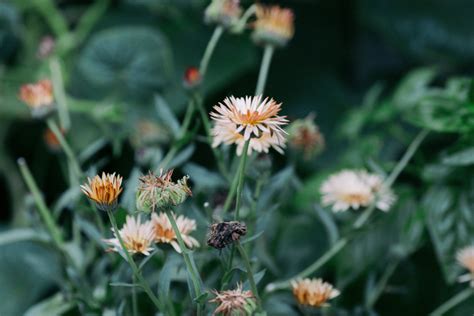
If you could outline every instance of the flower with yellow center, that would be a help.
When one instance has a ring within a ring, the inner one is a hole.
[[[158,214],[153,212],[151,219],[154,231],[154,238],[155,242],[160,243],[167,243],[171,245],[178,253],[181,253],[181,250],[177,241],[177,237],[167,216],[163,211]],[[172,211],[172,214],[175,219],[177,226],[185,244],[189,248],[199,247],[199,242],[193,237],[189,234],[195,230],[196,230],[196,224],[195,220],[190,219],[182,215],[177,217]]]
[[[299,304],[306,305],[313,307],[320,307],[327,306],[329,300],[334,298],[340,295],[340,292],[336,289],[329,283],[325,282],[321,279],[311,279],[308,278],[300,280],[293,280],[291,283],[293,289],[293,293],[295,297]]]
[[[213,314],[214,315],[223,315],[227,316],[236,315],[250,315],[249,312],[251,313],[256,307],[256,303],[255,298],[251,291],[244,291],[242,288],[242,284],[238,284],[236,289],[232,290],[222,291],[218,291],[214,290],[213,293],[216,297],[208,302],[219,304]]]
[[[252,37],[255,42],[259,44],[278,46],[280,47],[285,46],[294,34],[294,15],[291,9],[286,8],[282,8],[279,6],[271,6],[257,5],[256,12],[256,16],[257,18],[253,25],[254,31]]]
[[[38,118],[44,118],[54,110],[54,102],[53,89],[51,81],[47,79],[43,79],[36,83],[26,84],[21,87],[19,96],[22,101],[27,104],[31,111],[33,117]]]
[[[121,186],[123,178],[119,175],[114,174],[107,174],[103,172],[101,178],[98,174],[92,179],[88,178],[88,184],[81,185],[81,189],[84,194],[90,199],[94,201],[99,209],[105,211],[112,211],[116,209],[118,197],[123,189]]]
[[[469,246],[462,249],[457,252],[456,258],[458,262],[462,267],[466,268],[466,269],[470,272],[459,277],[459,282],[470,282],[470,286],[474,288],[474,244],[473,246]]]
[[[149,221],[142,223],[140,217],[136,218],[128,215],[125,223],[122,229],[119,230],[119,234],[123,241],[125,247],[128,252],[133,254],[137,253],[141,253],[148,256],[153,249],[154,233],[153,224]],[[103,240],[108,244],[112,246],[112,250],[121,253],[122,248],[118,236],[114,233],[115,238]]]
[[[366,207],[374,203],[377,208],[383,211],[388,211],[396,200],[396,197],[390,189],[383,186],[383,180],[379,175],[371,174],[364,170],[344,170],[329,177],[322,185],[320,190],[322,197],[322,204],[326,206],[331,205],[334,212],[346,211],[350,208],[357,209],[361,207]]]

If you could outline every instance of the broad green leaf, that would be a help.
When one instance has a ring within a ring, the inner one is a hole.
[[[470,147],[451,154],[447,156],[443,157],[442,162],[447,165],[454,166],[464,166],[474,164],[474,148]]]
[[[158,116],[158,120],[164,125],[171,129],[172,133],[175,137],[178,137],[180,130],[180,124],[174,113],[167,102],[163,97],[159,95],[155,95],[154,103],[156,111]]]
[[[207,190],[211,190],[219,188],[225,187],[227,183],[223,177],[219,173],[211,171],[201,166],[191,162],[186,164],[183,168],[184,172],[189,175],[193,183],[193,187],[198,191]]]
[[[0,233],[0,246],[2,246],[18,242],[29,241],[46,242],[49,240],[48,236],[35,230],[28,228],[19,228],[17,229],[11,229],[4,231]]]
[[[431,68],[422,68],[413,71],[406,76],[398,86],[396,90],[393,95],[393,102],[395,106],[403,110],[411,108],[416,105],[423,96],[425,96],[429,88],[428,86],[432,81],[437,73],[435,69]]]
[[[74,304],[70,301],[68,302],[61,293],[58,293],[53,296],[36,304],[30,308],[25,312],[24,316],[59,316],[64,314],[74,308]]]

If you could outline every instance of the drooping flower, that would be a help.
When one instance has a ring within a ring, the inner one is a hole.
[[[324,137],[319,130],[319,128],[314,122],[314,115],[309,114],[306,118],[293,121],[288,127],[287,132],[288,130],[289,137],[288,137],[290,146],[298,150],[302,151],[306,160],[308,160],[314,157],[324,149],[325,143]]]
[[[120,237],[122,238],[125,247],[128,252],[133,254],[137,253],[141,253],[148,256],[153,249],[154,237],[155,237],[153,225],[151,221],[146,221],[142,223],[140,217],[135,217],[127,215],[125,224],[119,231]],[[112,251],[121,252],[122,248],[118,236],[114,233],[115,238],[103,240],[108,244],[112,246]]]
[[[299,304],[306,305],[313,307],[320,307],[327,306],[329,300],[334,298],[340,295],[340,292],[336,289],[329,283],[325,282],[321,279],[311,279],[307,278],[305,279],[297,280],[293,280],[291,283],[293,289],[293,293],[295,297]]]
[[[209,24],[218,24],[226,28],[233,26],[237,23],[242,13],[242,9],[240,6],[240,0],[212,0],[208,7],[206,8],[205,13],[205,22]]]
[[[252,35],[253,40],[258,44],[278,46],[279,47],[285,46],[294,34],[294,15],[291,9],[283,8],[275,5],[271,6],[257,5],[256,12],[256,16],[257,18],[253,26],[254,27],[254,31]]]
[[[322,195],[322,202],[324,206],[331,205],[334,212],[345,211],[350,208],[357,209],[361,207],[366,207],[374,203],[377,208],[383,211],[388,211],[397,199],[391,190],[383,185],[383,180],[379,175],[371,174],[364,170],[344,170],[330,176],[322,185],[320,191]]]
[[[217,249],[222,249],[229,245],[238,240],[247,233],[247,228],[245,224],[237,221],[231,221],[229,222],[225,222],[215,223],[211,225],[208,236],[207,243],[210,246]]]
[[[212,315],[217,315],[219,314],[227,316],[240,315],[251,315],[256,307],[256,301],[255,297],[252,292],[248,290],[246,291],[242,289],[242,284],[237,284],[237,288],[233,290],[219,291],[214,290],[213,293],[216,297],[208,302],[219,304]]]
[[[158,208],[174,206],[178,205],[184,202],[187,197],[193,195],[187,184],[188,175],[174,183],[172,180],[173,169],[165,172],[160,169],[160,174],[157,175],[150,171],[147,175],[140,177],[140,182],[137,190],[136,201],[137,210],[148,212],[156,211]]]
[[[34,118],[44,118],[48,116],[55,108],[54,101],[53,89],[51,81],[47,79],[43,79],[35,83],[26,84],[21,86],[20,91],[19,97],[24,103],[28,105]]]
[[[465,268],[470,272],[459,277],[459,282],[470,282],[470,286],[474,288],[474,246],[468,246],[458,251],[456,255],[456,258],[459,264],[460,265]]]
[[[250,139],[249,148],[249,153],[253,150],[260,152],[267,152],[271,146],[281,153],[286,141],[285,137],[286,133],[282,127],[288,122],[286,117],[277,115],[281,109],[281,104],[276,103],[273,99],[264,98],[263,102],[261,96],[237,98],[234,97],[226,98],[223,103],[214,106],[214,111],[210,113],[211,118],[214,120],[215,124],[212,130],[213,140],[213,147],[219,146],[221,143],[228,144],[236,144],[239,156],[242,152],[246,141]]]
[[[81,189],[84,194],[90,199],[94,201],[99,209],[105,211],[112,211],[116,209],[118,197],[124,188],[121,187],[123,178],[119,175],[114,173],[112,174],[107,174],[103,172],[101,178],[98,174],[93,179],[88,178],[88,183],[81,185]]]
[[[177,238],[170,221],[166,214],[163,212],[158,213],[160,214],[154,213],[152,214],[151,221],[153,225],[154,233],[154,238],[155,242],[160,243],[167,243],[171,245],[178,253],[181,253],[181,250],[177,241]],[[200,245],[196,239],[189,234],[196,230],[196,221],[188,218],[182,215],[177,216],[172,212],[173,217],[174,217],[180,233],[186,246],[189,248],[199,247]]]

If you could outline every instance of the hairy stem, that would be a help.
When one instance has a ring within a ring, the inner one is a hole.
[[[242,193],[243,189],[244,181],[245,176],[246,164],[248,157],[248,149],[250,141],[250,139],[245,143],[240,162],[239,167],[237,173],[238,180],[236,190],[236,199],[234,217],[235,220],[239,220],[239,214],[241,206]]]

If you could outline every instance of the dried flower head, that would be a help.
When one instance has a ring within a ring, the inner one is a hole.
[[[319,130],[319,128],[314,122],[314,115],[310,114],[304,119],[294,121],[289,125],[287,130],[289,135],[289,140],[290,146],[294,148],[303,152],[304,158],[308,160],[312,158],[318,154],[323,150],[325,145],[325,141],[323,136]]]
[[[238,21],[242,13],[242,9],[240,6],[240,0],[213,0],[206,9],[205,12],[205,22],[211,24],[218,24],[222,26],[227,28],[235,25]]]
[[[84,194],[90,199],[94,201],[99,209],[105,211],[112,211],[116,209],[118,197],[124,188],[121,187],[123,178],[119,175],[114,174],[107,174],[103,172],[100,178],[98,174],[92,179],[88,178],[88,184],[81,185],[81,189]]]
[[[202,79],[201,75],[198,68],[196,67],[188,67],[185,71],[183,82],[184,82],[184,86],[189,89],[195,88],[197,86],[201,83]]]
[[[51,114],[55,107],[54,102],[53,89],[51,81],[47,79],[43,79],[36,83],[26,84],[21,87],[19,96],[22,101],[28,105],[34,118],[44,118]]]
[[[51,36],[44,36],[41,40],[38,46],[37,55],[38,59],[45,59],[49,57],[53,52],[55,47],[55,41],[53,37]]]
[[[171,245],[178,253],[181,253],[181,250],[177,242],[177,238],[169,219],[165,213],[161,212],[158,214],[153,212],[151,219],[153,225],[154,231],[154,236],[155,242],[160,243],[167,243]],[[188,248],[199,247],[199,243],[194,237],[190,236],[190,233],[196,230],[196,221],[188,218],[182,215],[176,217],[175,213],[172,213],[184,242]]]
[[[128,252],[133,254],[137,253],[141,253],[148,256],[153,249],[154,237],[155,237],[153,225],[149,220],[142,223],[140,217],[134,217],[127,215],[125,224],[119,231],[120,237],[121,237]],[[111,250],[120,253],[122,249],[118,237],[114,232],[115,238],[103,240],[108,244],[112,246]]]
[[[345,211],[350,208],[357,209],[361,207],[366,207],[374,203],[377,208],[383,211],[388,211],[397,199],[391,190],[383,185],[383,180],[379,175],[371,174],[364,170],[344,170],[330,176],[322,185],[320,191],[322,195],[322,202],[324,206],[331,205],[334,212]]]
[[[474,288],[474,246],[468,246],[458,251],[456,255],[457,262],[463,267],[465,268],[470,272],[459,277],[459,282],[470,282],[470,286]]]
[[[176,182],[172,181],[173,170],[170,170],[164,173],[161,169],[160,174],[156,175],[151,171],[146,175],[140,177],[140,181],[137,192],[136,201],[137,209],[147,212],[155,211],[157,208],[175,206],[184,202],[187,197],[193,195],[187,184],[188,177],[186,176]]]
[[[242,284],[238,284],[236,289],[232,290],[222,291],[213,291],[215,298],[209,301],[209,302],[218,304],[218,306],[212,315],[216,315],[220,314],[228,316],[233,315],[252,315],[252,313],[256,307],[256,299],[250,290],[244,291],[242,288]]]
[[[273,99],[266,98],[262,101],[262,96],[237,98],[234,97],[226,98],[224,102],[214,106],[214,111],[210,113],[211,118],[216,122],[212,130],[213,140],[213,146],[216,147],[222,143],[227,144],[236,144],[238,155],[242,153],[246,141],[250,140],[248,154],[254,150],[258,152],[268,152],[269,148],[272,147],[281,153],[286,144],[285,131],[281,128],[288,122],[285,116],[277,116],[281,109],[281,104],[276,103]]]
[[[314,307],[318,307],[327,306],[327,301],[336,297],[340,295],[340,292],[336,289],[329,283],[325,282],[321,279],[311,279],[307,278],[300,280],[294,280],[291,282],[293,290],[294,295],[299,304],[306,305]]]
[[[254,27],[254,31],[252,35],[253,40],[258,44],[278,46],[279,47],[285,46],[294,34],[294,15],[291,9],[286,8],[282,8],[278,6],[269,6],[257,5],[256,12],[256,16],[257,18],[253,26]]]
[[[247,233],[247,228],[245,224],[237,221],[232,221],[226,222],[215,223],[211,225],[207,241],[208,245],[217,249],[222,249],[229,245],[238,240]]]

